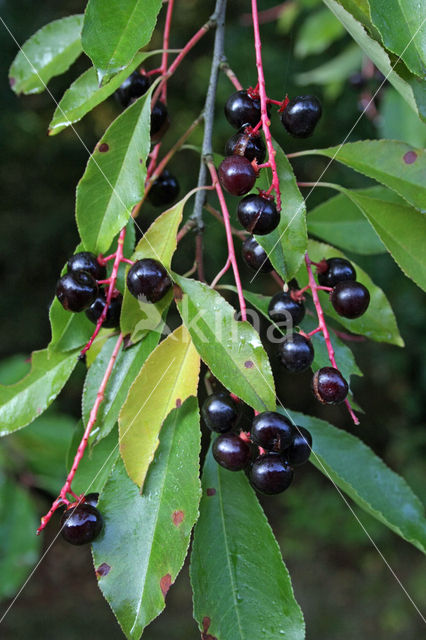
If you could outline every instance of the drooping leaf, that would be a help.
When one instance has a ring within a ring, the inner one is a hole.
[[[197,393],[200,363],[198,354],[185,327],[181,325],[155,348],[146,360],[139,374],[134,381],[119,416],[120,452],[130,478],[139,486],[143,486],[147,472],[158,446],[160,430],[164,421],[172,409],[181,405],[186,398]]]
[[[38,519],[35,506],[28,492],[19,486],[17,482],[8,479],[0,472],[0,532],[1,540],[0,569],[2,578],[0,582],[0,599],[12,597],[25,581],[36,563],[38,558],[41,544],[40,538],[34,534],[38,524]]]
[[[337,83],[341,85],[345,82],[350,74],[358,70],[362,63],[362,52],[356,44],[352,43],[342,52],[326,62],[315,68],[296,75],[296,82],[300,85],[316,84],[327,85]]]
[[[331,12],[323,7],[307,16],[298,32],[294,50],[296,58],[304,58],[310,55],[322,53],[334,42],[342,37],[346,33],[341,24],[334,16]]]
[[[88,319],[84,313],[73,313],[65,310],[57,298],[55,297],[50,307],[49,314],[52,335],[51,340],[48,346],[49,355],[53,352],[69,352],[85,345],[93,332],[95,326]]]
[[[81,32],[83,21],[83,15],[73,15],[52,22],[44,26],[26,41],[14,60],[9,71],[9,79],[11,87],[16,94],[22,93],[27,94],[39,93],[43,91],[50,79],[65,72],[80,54],[82,50],[81,39]]]
[[[127,475],[123,463],[119,460],[100,498],[99,505],[106,525],[93,545],[93,557],[100,588],[115,614],[128,640],[139,640],[143,630],[164,608],[167,591],[174,582],[183,564],[187,552],[192,528],[197,518],[200,495],[199,466],[200,439],[199,420],[196,398],[189,398],[181,407],[173,410],[166,420],[161,431],[160,442],[145,482],[142,495]]]
[[[294,597],[289,574],[282,560],[280,550],[266,518],[243,472],[231,472],[220,467],[214,460],[210,450],[206,458],[202,481],[203,492],[200,507],[200,517],[195,529],[190,570],[194,604],[194,615],[204,638],[219,638],[223,640],[252,640],[256,638],[268,640],[301,640],[305,637],[302,613]]]
[[[418,118],[413,117],[410,109],[407,104],[393,87],[387,87],[381,99],[380,112],[381,116],[378,123],[378,128],[381,138],[400,140],[414,146],[421,147],[426,146],[426,124]]]
[[[148,93],[125,110],[108,128],[89,160],[84,174],[77,187],[76,202],[76,215],[79,232],[85,249],[96,254],[105,252],[112,242],[114,237],[129,220],[132,209],[143,197],[146,174],[146,160],[150,147],[150,107],[152,86]]]
[[[351,332],[365,336],[373,340],[386,342],[402,347],[404,343],[399,333],[395,317],[390,305],[384,293],[355,262],[351,260],[356,269],[357,280],[366,286],[370,294],[370,303],[368,309],[361,317],[354,319],[343,318],[336,313],[329,300],[329,294],[319,290],[320,301],[325,313],[336,320],[343,326]],[[308,252],[312,261],[319,262],[324,258],[337,257],[346,257],[341,251],[329,245],[311,240],[308,245]],[[308,283],[306,269],[302,268],[297,275],[298,283],[302,287]]]
[[[183,298],[178,306],[182,319],[191,335],[198,352],[213,374],[225,387],[255,409],[259,411],[273,408],[275,400],[275,388],[269,361],[258,334],[248,322],[234,320],[235,310],[218,293],[203,283],[175,275],[176,280],[184,292]]]
[[[160,333],[150,332],[139,344],[120,351],[113,370],[107,384],[104,394],[104,399],[99,408],[97,420],[89,441],[92,446],[96,444],[110,433],[118,419],[119,412],[125,400],[130,387],[148,356],[157,345],[160,337]],[[117,340],[111,337],[104,345],[101,351],[87,373],[83,391],[82,404],[83,423],[87,424],[99,388]]]
[[[105,84],[116,74],[127,67],[138,51],[149,43],[163,0],[122,0],[116,3],[106,3],[102,0],[89,0],[85,12],[82,36],[83,49],[90,58],[97,69],[100,84]]]
[[[49,126],[49,135],[55,135],[59,133],[70,125],[80,120],[94,108],[114,93],[114,92],[128,76],[148,58],[159,52],[153,51],[151,52],[139,52],[125,69],[119,73],[107,84],[100,87],[98,81],[96,71],[94,67],[89,68],[80,77],[76,79],[66,91],[55,110],[52,120]]]
[[[415,0],[369,0],[371,20],[380,33],[384,44],[389,50],[401,57],[409,69],[424,80],[426,72],[426,24],[424,20],[419,24],[421,17],[421,5]]]
[[[286,281],[294,277],[302,261],[307,242],[306,215],[306,209],[304,200],[297,186],[295,177],[291,166],[284,152],[278,144],[274,142],[276,164],[280,182],[282,205],[280,223],[274,231],[264,236],[256,236],[256,240],[264,248],[276,270]],[[266,172],[262,173],[257,184],[258,188],[266,188],[266,184],[261,181],[266,179]]]
[[[0,385],[0,437],[27,425],[40,415],[53,401],[66,383],[77,363],[77,352],[61,353],[55,353],[48,356],[47,349],[33,352],[31,370],[24,378],[15,384],[6,386]]]
[[[388,468],[383,461],[374,454],[372,450],[356,437],[329,424],[322,420],[292,411],[288,413],[297,425],[305,427],[311,432],[313,440],[313,452],[309,460],[362,508],[406,540],[426,553],[426,524],[425,511],[421,502],[402,478]],[[285,413],[282,409],[278,408],[280,412]]]

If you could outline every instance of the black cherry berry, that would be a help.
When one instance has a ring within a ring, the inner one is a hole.
[[[168,170],[164,170],[160,175],[153,183],[148,193],[147,198],[152,205],[157,207],[171,205],[176,199],[180,190],[178,181]]]
[[[232,430],[237,425],[240,415],[239,407],[229,394],[221,392],[209,396],[204,402],[201,411],[206,426],[212,431],[220,433],[225,433]]]
[[[249,476],[250,482],[255,489],[262,493],[271,495],[280,493],[286,490],[291,484],[293,477],[293,470],[288,463],[279,453],[267,453],[258,457],[253,463],[251,467]]]
[[[333,367],[323,367],[314,373],[312,381],[312,389],[315,396],[322,404],[338,404],[342,402],[346,399],[348,392],[348,384],[340,372],[340,371]]]
[[[253,443],[268,451],[282,452],[291,445],[293,438],[293,428],[291,423],[283,416],[277,412],[267,411],[259,414],[253,419],[251,430],[251,439]]]
[[[214,458],[219,465],[231,471],[239,471],[244,469],[249,462],[250,456],[250,448],[249,444],[234,433],[224,433],[226,434],[219,435],[213,444],[212,450]]]
[[[74,545],[82,545],[92,542],[99,534],[102,528],[103,522],[101,514],[96,507],[84,502],[76,506],[70,506],[63,515],[61,521],[61,534],[66,541]]]
[[[318,281],[321,286],[334,287],[338,282],[345,281],[352,281],[356,280],[356,271],[352,264],[348,260],[338,257],[323,260],[318,264],[317,269]]]
[[[151,113],[151,126],[150,131],[151,137],[151,141],[154,145],[159,141],[169,127],[169,120],[168,111],[166,106],[162,101],[158,100],[153,107]]]
[[[133,296],[146,298],[149,302],[154,303],[158,301],[165,296],[172,286],[172,281],[167,271],[161,263],[153,259],[147,258],[136,261],[130,268],[127,275],[127,286],[130,292]]]
[[[297,467],[306,463],[309,459],[312,447],[312,436],[308,430],[299,426],[295,426],[293,430],[293,438],[291,443],[285,454],[287,460],[292,467]]]
[[[310,367],[314,358],[314,350],[310,339],[298,333],[294,333],[285,336],[279,347],[279,356],[282,364],[290,371],[296,373],[304,371]]]
[[[259,195],[251,194],[241,200],[238,206],[237,212],[239,220],[243,227],[251,233],[262,235],[270,234],[278,225],[280,220],[280,215],[273,200]]]
[[[85,271],[73,271],[66,274],[58,280],[56,287],[56,295],[59,301],[67,311],[76,312],[80,312],[88,308],[96,299],[98,292],[98,286],[95,280],[91,274]]]
[[[225,147],[225,156],[236,155],[240,155],[246,157],[250,162],[255,159],[258,164],[262,164],[264,162],[266,155],[266,147],[264,142],[260,135],[251,135],[243,131],[237,133],[228,140]]]
[[[273,296],[269,304],[268,311],[269,317],[276,323],[286,323],[287,328],[291,328],[291,325],[299,325],[305,316],[305,306],[302,300],[295,300],[292,296],[290,291],[283,291]]]
[[[88,252],[80,252],[75,254],[68,260],[67,265],[68,272],[75,271],[85,271],[92,275],[97,280],[102,280],[106,279],[106,267],[99,263],[95,254]]]
[[[102,328],[114,328],[119,326],[123,297],[121,293],[112,298],[106,314],[105,319],[102,324]],[[106,305],[106,297],[104,291],[100,291],[96,299],[90,307],[85,312],[89,320],[96,325]]]
[[[271,272],[273,268],[272,264],[269,259],[266,252],[253,236],[249,236],[242,244],[242,256],[245,262],[251,269],[265,273]]]
[[[136,70],[125,80],[115,92],[115,96],[120,105],[125,108],[133,101],[146,93],[150,86],[150,81],[147,75],[141,74],[140,71]]]
[[[99,493],[92,492],[84,496],[84,504],[89,504],[95,507],[96,507],[99,499]]]
[[[234,155],[232,156],[227,156],[221,163],[218,170],[219,178],[222,187],[231,194],[237,196],[244,195],[252,189],[256,180],[256,173],[252,165],[248,159],[243,156]]]
[[[237,129],[241,128],[244,125],[256,126],[261,119],[261,110],[260,99],[254,99],[249,96],[247,91],[241,90],[232,94],[228,99],[225,105],[225,116],[230,124]]]
[[[288,133],[295,137],[303,138],[308,137],[312,134],[321,116],[322,112],[320,101],[314,96],[308,95],[304,96],[299,96],[289,101],[281,116],[281,121]]]
[[[362,283],[350,281],[343,281],[336,284],[331,293],[330,299],[333,306],[337,313],[341,316],[350,319],[354,319],[359,317],[365,313],[369,305],[370,299],[370,295],[368,290]]]

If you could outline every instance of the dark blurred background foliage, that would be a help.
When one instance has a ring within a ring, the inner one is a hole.
[[[44,347],[49,339],[48,309],[59,271],[78,242],[74,211],[74,190],[89,156],[71,128],[48,140],[46,132],[55,105],[48,93],[18,98],[8,89],[7,70],[18,48],[2,26],[0,69],[1,104],[0,135],[2,140],[0,267],[2,285],[0,382],[9,382],[22,376],[30,351]],[[297,476],[296,489],[277,499],[262,499],[292,576],[296,596],[305,613],[308,640],[419,640],[424,624],[361,527],[332,486],[312,467]],[[364,377],[354,379],[355,394],[365,413],[356,432],[396,471],[404,476],[417,494],[424,497],[425,473],[421,463],[426,443],[424,400],[426,344],[425,337],[426,311],[421,291],[404,276],[389,256],[355,257],[387,295],[396,314],[406,349],[368,342],[351,344]],[[292,1],[279,20],[261,25],[268,95],[275,98],[313,92],[323,99],[323,117],[313,138],[306,141],[288,138],[276,118],[272,132],[287,151],[340,144],[359,116],[359,94],[346,79],[361,63],[362,58],[347,35],[326,16],[319,0]],[[60,540],[48,549],[57,529],[54,521],[41,545],[48,553],[2,624],[0,636],[6,640],[28,638],[72,640],[76,638],[123,638],[121,631],[97,588],[89,551],[68,546]],[[8,606],[15,587],[8,585],[6,554],[13,553],[3,515],[12,503],[24,527],[35,527],[35,520],[25,517],[25,504],[30,493],[39,514],[45,511],[51,495],[56,495],[65,472],[65,454],[79,414],[84,367],[80,365],[52,409],[30,427],[4,440],[0,456],[0,562],[3,583],[1,611]],[[163,142],[166,150],[201,112],[210,67],[211,33],[190,55],[168,86],[172,124]],[[425,604],[424,563],[418,552],[354,506],[354,510],[420,609]],[[392,89],[386,86],[380,91],[379,120],[362,117],[349,136],[349,141],[385,136],[423,145],[426,127],[419,125]],[[27,0],[1,0],[1,16],[21,45],[33,32],[51,20],[82,11],[85,3],[74,0],[36,4]],[[190,640],[200,637],[191,614],[191,595],[186,567],[168,596],[167,611],[145,631],[146,640]],[[251,25],[242,24],[241,15],[249,11],[250,3],[238,0],[228,4],[227,55],[243,86],[256,83]],[[308,377],[291,377],[280,372],[278,384],[283,404],[326,419],[340,427],[353,429],[342,409],[320,408],[310,396]],[[213,2],[178,0],[170,46],[181,47],[212,11]],[[120,109],[111,97],[75,127],[87,148],[91,149]],[[205,250],[207,279],[211,279],[227,258],[222,226],[206,216]],[[196,185],[199,156],[188,148],[170,163],[184,192]],[[225,77],[221,77],[218,91],[215,145],[219,154],[231,132],[220,108],[233,89]],[[54,79],[48,86],[57,101],[73,79],[89,65],[83,55],[64,76]],[[367,180],[333,162],[324,179],[354,187],[368,184]],[[297,85],[297,77],[332,61],[338,60],[327,84]],[[314,157],[293,162],[300,180],[316,180],[325,166],[325,159]],[[193,240],[189,235],[175,262],[175,269],[183,273],[191,267]],[[37,561],[38,539],[23,560],[21,584]],[[308,201],[308,209],[334,194],[317,188]],[[268,278],[257,278],[256,291],[272,295],[275,287]],[[137,222],[144,231],[157,213],[147,206]],[[201,145],[201,129],[189,141],[191,145]],[[154,35],[153,48],[161,48],[161,30]],[[276,5],[275,0],[261,2],[262,11]],[[49,432],[49,449],[39,444]],[[243,278],[250,275],[242,264]]]

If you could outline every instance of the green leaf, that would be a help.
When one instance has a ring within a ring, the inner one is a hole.
[[[426,124],[419,119],[413,116],[411,111],[407,104],[395,90],[391,87],[387,87],[381,98],[380,111],[380,118],[378,122],[380,137],[390,139],[400,140],[410,145],[420,147],[424,147],[426,143]]]
[[[73,313],[65,310],[57,298],[55,297],[52,303],[49,311],[49,315],[52,337],[48,346],[49,356],[54,352],[69,352],[79,348],[85,345],[94,331],[94,325],[88,319],[84,313]]]
[[[393,203],[368,196],[356,191],[346,190],[347,194],[360,209],[371,224],[402,271],[426,292],[426,264],[424,258],[426,243],[426,218],[423,214],[406,204]]]
[[[1,578],[0,585],[0,598],[3,599],[12,597],[28,576],[36,563],[40,552],[41,540],[35,533],[38,523],[37,515],[34,504],[27,491],[21,488],[17,483],[13,482],[0,473],[0,536],[1,542],[0,565]]]
[[[273,408],[275,401],[275,393],[274,382],[269,361],[258,334],[248,322],[234,320],[235,310],[225,299],[207,285],[197,281],[179,276],[174,276],[184,293],[183,297],[178,306],[182,318],[193,339],[196,349],[215,377],[229,390],[255,409],[259,411]]]
[[[16,94],[30,94],[43,92],[51,78],[59,75],[65,72],[80,54],[82,50],[81,39],[81,32],[83,21],[83,15],[73,15],[52,22],[44,26],[26,41],[14,60],[9,71],[9,79],[11,87]]]
[[[6,386],[0,385],[0,437],[27,425],[42,413],[53,401],[66,383],[77,363],[77,352],[65,353],[54,353],[49,358],[47,349],[33,352],[31,371],[21,380],[14,385]]]
[[[417,114],[423,118],[422,111],[418,104],[410,82],[397,73],[391,60],[388,54],[378,42],[369,35],[365,27],[375,35],[375,29],[370,29],[370,22],[365,15],[365,6],[360,11],[360,16],[354,11],[357,19],[335,0],[323,0],[324,2],[339,20],[368,57],[372,60],[377,67]],[[353,10],[353,5],[360,4],[354,0],[344,0],[343,4],[348,5],[349,10]],[[360,19],[362,14],[365,19]],[[367,3],[363,0],[363,6]]]
[[[151,94],[155,87],[153,84],[148,93],[125,110],[109,127],[89,159],[85,172],[77,187],[76,202],[76,217],[80,235],[85,249],[96,254],[106,252],[114,237],[129,220],[132,209],[143,197],[146,174],[146,160],[150,147],[150,113]]]
[[[93,558],[100,588],[115,614],[127,638],[131,640],[139,640],[143,630],[164,608],[167,591],[174,582],[183,564],[187,552],[192,528],[197,518],[200,495],[199,466],[200,439],[199,420],[197,402],[195,398],[189,398],[180,408],[173,411],[163,425],[160,444],[148,473],[142,494],[129,478],[122,463],[118,462],[100,498],[99,505],[106,525],[93,545]]]
[[[386,342],[399,346],[405,346],[399,333],[395,317],[390,305],[384,293],[355,262],[351,260],[356,269],[357,275],[357,280],[366,286],[370,294],[370,304],[365,314],[355,319],[344,318],[336,313],[330,302],[328,293],[319,290],[320,301],[325,313],[336,320],[348,330],[356,334],[364,335],[372,340]],[[324,258],[337,257],[346,257],[341,251],[329,245],[310,240],[308,247],[308,252],[312,261],[319,262]],[[306,269],[302,267],[297,276],[300,287],[309,284]]]
[[[279,547],[266,518],[243,472],[231,472],[220,467],[214,460],[210,450],[206,458],[202,481],[203,492],[200,507],[200,517],[195,529],[190,570],[194,604],[194,615],[204,638],[219,638],[223,640],[252,640],[261,638],[265,640],[301,640],[305,637],[303,615],[294,597],[289,574],[283,562]]]
[[[324,240],[337,246],[344,250],[366,255],[383,254],[386,250],[382,242],[370,224],[357,207],[346,194],[342,193],[327,200],[319,205],[309,212],[307,217],[308,231],[320,239]],[[386,190],[380,186],[358,191],[362,193],[374,193],[375,189],[379,195]]]
[[[150,332],[139,344],[120,351],[113,370],[107,384],[104,394],[104,399],[100,406],[96,423],[89,440],[89,444],[93,446],[110,433],[118,419],[119,412],[125,400],[131,385],[135,379],[147,357],[157,345],[160,337],[160,333]],[[110,338],[104,345],[101,351],[88,371],[84,385],[82,401],[83,417],[84,424],[87,425],[92,408],[95,402],[97,393],[109,362],[116,343],[116,338]]]
[[[311,432],[313,440],[313,452],[310,461],[363,509],[403,538],[426,553],[426,522],[424,508],[421,502],[402,478],[392,471],[362,441],[352,435],[316,418],[291,411],[290,416],[297,425],[305,427]],[[278,408],[281,413],[287,413]]]
[[[197,394],[200,360],[186,328],[181,325],[152,351],[130,389],[119,416],[120,452],[130,478],[139,486],[143,486],[147,472],[159,443],[159,434],[164,421],[173,408],[178,407],[190,396]]]
[[[163,0],[121,0],[115,3],[107,3],[102,0],[89,0],[85,12],[82,36],[82,42],[84,51],[92,60],[97,70],[100,84],[105,84],[116,74],[127,67],[138,51],[149,43]]]
[[[419,24],[421,6],[417,0],[369,0],[371,18],[373,23],[380,33],[384,44],[388,49],[402,58],[409,70],[424,79],[426,72],[426,24],[424,20]]]
[[[416,149],[402,142],[387,140],[367,140],[324,149],[319,149],[303,152],[297,155],[307,155],[311,154],[325,156],[342,163],[363,174],[378,181],[399,194],[415,207],[421,210],[426,210],[426,189],[424,177],[426,173],[426,155],[424,149]]]
[[[305,202],[297,186],[295,177],[291,166],[284,152],[278,144],[274,142],[276,164],[280,183],[282,203],[281,217],[279,225],[273,232],[263,236],[256,236],[257,242],[263,247],[277,272],[286,280],[290,280],[295,274],[302,263],[307,244],[306,213]],[[262,187],[261,182],[257,186]],[[268,175],[264,171],[264,176]]]
[[[294,51],[297,58],[304,58],[310,55],[322,53],[334,42],[342,37],[346,33],[341,24],[329,10],[323,8],[310,14],[304,21],[297,35]]]
[[[351,44],[339,54],[326,62],[315,68],[296,75],[295,77],[297,84],[302,85],[316,84],[325,85],[337,83],[342,83],[346,81],[349,75],[358,70],[361,66],[363,57],[362,52],[355,43]]]
[[[94,108],[114,93],[114,92],[128,76],[148,58],[158,53],[158,51],[150,52],[139,52],[125,69],[118,74],[107,84],[100,87],[98,81],[96,71],[94,67],[89,68],[78,78],[74,81],[64,94],[55,111],[51,122],[49,126],[49,135],[55,135],[59,133],[70,125],[80,120]]]

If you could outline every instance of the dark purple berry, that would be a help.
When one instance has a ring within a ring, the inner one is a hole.
[[[239,408],[229,394],[221,392],[209,396],[203,404],[201,411],[204,420],[207,427],[212,431],[220,433],[224,433],[233,429],[237,424],[240,415]]]
[[[150,131],[151,137],[151,142],[154,144],[158,142],[164,134],[168,128],[169,124],[168,110],[164,103],[158,100],[155,104],[152,109],[151,116],[151,127]]]
[[[133,101],[146,93],[150,86],[150,82],[149,77],[136,70],[125,80],[115,92],[115,97],[122,107],[125,108]]]
[[[127,286],[131,294],[136,297],[140,296],[145,298],[150,302],[155,303],[165,296],[172,286],[172,281],[167,271],[161,263],[153,259],[147,258],[136,261],[130,268],[127,275]]]
[[[261,112],[260,99],[252,99],[245,90],[241,90],[232,94],[228,99],[225,105],[225,116],[230,124],[237,129],[241,128],[244,125],[256,126],[261,119]]]
[[[273,296],[269,304],[268,313],[271,319],[276,323],[285,322],[287,327],[291,329],[291,325],[299,325],[305,316],[305,306],[303,302],[293,299],[291,295],[291,291],[283,291]]]
[[[89,504],[93,506],[94,507],[96,507],[99,499],[99,493],[90,493],[86,495],[85,494],[84,502],[85,504]]]
[[[284,460],[280,454],[276,453],[268,453],[258,457],[252,464],[249,477],[252,485],[259,492],[270,495],[280,493],[286,490],[291,484],[293,477],[293,470],[288,463]]]
[[[225,156],[236,155],[240,155],[246,157],[250,162],[256,159],[257,164],[261,164],[264,162],[266,155],[266,147],[262,137],[256,134],[254,136],[244,132],[237,133],[228,140],[225,147]]]
[[[85,271],[92,275],[97,280],[102,280],[106,279],[106,267],[100,264],[94,254],[90,252],[79,252],[70,258],[67,263],[67,268],[68,272]]]
[[[239,196],[248,193],[254,186],[256,179],[256,174],[252,165],[248,159],[242,156],[232,155],[234,156],[228,156],[220,163],[218,172],[220,183],[224,189],[233,195]]]
[[[349,76],[348,81],[351,87],[356,90],[359,91],[363,89],[365,87],[367,83],[366,79],[361,72],[355,72]]]
[[[239,220],[243,227],[251,233],[261,235],[265,235],[271,232],[278,226],[280,219],[280,215],[273,200],[259,195],[251,194],[242,199],[238,206],[237,212]]]
[[[294,333],[284,337],[283,341],[279,344],[279,356],[282,364],[290,371],[295,373],[304,371],[310,367],[313,361],[314,355],[314,350],[311,341],[307,338],[298,333]]]
[[[241,439],[238,435],[231,433],[226,433],[219,436],[215,441],[212,448],[213,455],[217,463],[223,467],[231,471],[239,471],[245,468],[249,461],[250,457],[250,447],[248,443]]]
[[[356,278],[356,271],[352,264],[347,259],[336,257],[321,261],[317,267],[318,281],[321,286],[334,287],[338,282],[347,280],[354,281]]]
[[[340,372],[340,371],[333,367],[323,367],[314,373],[312,381],[312,388],[315,396],[322,404],[337,404],[344,401],[348,393],[348,384]]]
[[[309,459],[312,447],[312,436],[308,430],[299,426],[295,426],[293,430],[293,439],[285,455],[287,460],[292,467],[297,467],[306,463]]]
[[[291,423],[283,416],[276,412],[268,411],[259,414],[253,419],[251,430],[251,438],[253,443],[268,451],[282,452],[290,446],[293,436],[293,428]]]
[[[67,311],[80,312],[88,308],[93,303],[97,296],[98,292],[98,285],[92,275],[85,271],[73,271],[66,274],[58,280],[56,287],[56,295],[61,304]]]
[[[179,193],[179,184],[177,180],[168,170],[164,170],[158,178],[153,183],[148,193],[147,197],[151,204],[157,207],[171,205],[176,199]]]
[[[121,309],[122,306],[123,296],[120,294],[113,298],[112,298],[106,314],[105,319],[102,324],[102,328],[114,328],[119,326]],[[96,325],[101,315],[106,304],[106,299],[104,291],[100,291],[96,299],[90,307],[85,312],[89,320]]]
[[[63,515],[61,521],[61,534],[66,541],[74,545],[82,545],[92,542],[98,535],[102,528],[103,521],[100,513],[97,508],[87,503],[82,503],[75,507],[71,505]]]
[[[259,244],[253,236],[249,236],[243,243],[242,248],[242,256],[246,264],[251,268],[256,271],[267,273],[273,270],[273,267],[263,247]]]
[[[362,284],[358,282],[348,281],[343,281],[336,284],[331,293],[330,299],[333,306],[337,313],[341,316],[351,319],[357,318],[364,314],[369,305],[370,299],[370,295],[368,289]]]
[[[299,96],[289,101],[281,116],[281,121],[288,133],[295,137],[305,138],[312,135],[316,125],[320,118],[322,111],[320,101],[314,96]]]

